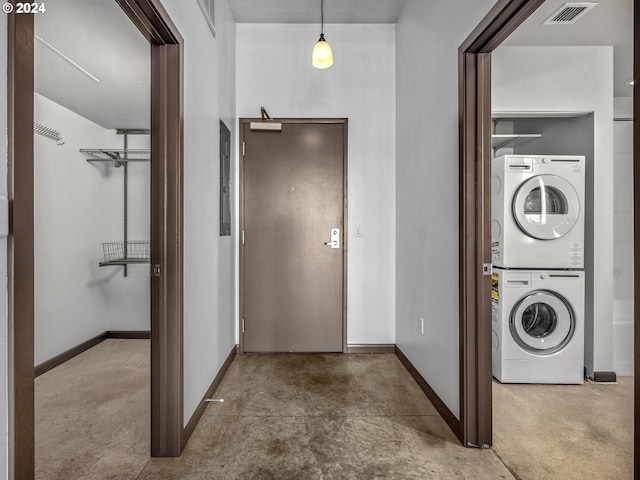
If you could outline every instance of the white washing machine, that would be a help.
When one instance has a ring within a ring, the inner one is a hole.
[[[493,160],[492,165],[492,262],[494,266],[509,268],[538,268],[579,269],[584,267],[585,157],[581,156],[504,155]]]
[[[505,383],[527,383],[582,384],[584,379],[584,271],[524,270],[507,270],[495,268],[492,275],[492,315],[493,341],[492,364],[493,376],[499,381]]]

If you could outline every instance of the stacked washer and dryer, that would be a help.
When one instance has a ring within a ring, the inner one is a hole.
[[[584,380],[585,280],[584,274],[585,160],[584,156],[518,155],[505,155],[492,160],[492,278],[493,376],[502,383],[534,383],[579,384]]]

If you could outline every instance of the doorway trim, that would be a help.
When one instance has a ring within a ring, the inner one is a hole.
[[[640,473],[640,381],[637,377],[640,373],[640,246],[640,92],[639,83],[635,82],[633,89],[633,169],[634,222],[633,231],[634,257],[634,407],[634,416],[633,420],[634,430],[634,478],[638,478]],[[634,0],[633,9],[634,34],[633,53],[633,69],[634,79],[640,79],[640,0]]]
[[[487,447],[492,446],[492,394],[491,279],[483,270],[483,266],[491,262],[491,52],[498,46],[542,4],[545,0],[499,0],[459,48],[459,191],[459,239],[459,280],[460,364],[460,424],[459,437],[464,446]]]
[[[287,124],[343,124],[344,143],[343,162],[343,236],[342,240],[343,250],[343,284],[342,307],[342,330],[343,334],[342,345],[342,353],[348,353],[347,336],[347,308],[348,274],[347,270],[348,260],[348,118],[279,118],[272,121]],[[244,254],[242,233],[244,222],[244,150],[243,146],[245,141],[244,132],[244,127],[252,122],[262,122],[262,118],[239,118],[239,161],[238,165],[239,171],[239,238],[238,242],[239,256],[239,282],[238,353],[245,353],[242,326],[244,315]]]
[[[162,276],[151,278],[151,456],[179,456],[183,443],[183,346],[182,333],[183,311],[182,217],[183,199],[183,126],[182,122],[183,88],[182,38],[159,0],[115,0],[151,44],[151,236],[151,263],[162,265]],[[10,461],[14,477],[19,480],[35,478],[34,371],[34,163],[33,140],[34,54],[34,16],[13,13],[8,15],[7,110],[8,130],[8,180],[10,232],[8,242],[10,361],[11,426]]]
[[[499,0],[493,8],[459,48],[460,196],[460,353],[460,397],[461,413],[459,437],[465,446],[488,446],[492,445],[491,347],[490,277],[483,275],[483,263],[491,263],[490,238],[490,220],[491,188],[490,179],[491,157],[490,139],[491,115],[491,53],[545,1],[543,0]],[[634,145],[634,248],[640,252],[640,122],[635,120],[633,129]],[[634,255],[634,370],[640,372],[640,292],[640,255]],[[634,470],[637,477],[640,471],[640,381],[636,376],[634,382]],[[634,78],[640,78],[640,0],[634,0]],[[634,119],[640,119],[640,98],[637,84],[634,88]]]
[[[7,257],[8,262],[9,380],[9,405],[10,439],[8,460],[10,473],[18,480],[35,478],[34,428],[35,424],[34,399],[34,191],[33,183],[34,171],[33,109],[34,105],[34,24],[33,15],[20,15],[13,13],[7,16],[8,26],[8,50],[7,77],[8,167],[9,229]]]

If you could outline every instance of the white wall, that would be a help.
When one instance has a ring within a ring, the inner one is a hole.
[[[396,310],[396,343],[453,413],[459,416],[458,231],[458,47],[494,4],[495,0],[459,0],[455,2],[407,0],[397,24],[397,158],[396,179],[397,191]],[[418,334],[418,316],[425,318],[425,335]]]
[[[628,120],[633,119],[633,97],[620,97],[614,99],[614,117],[621,120],[614,121],[614,267],[613,337],[613,365],[617,375],[633,375],[634,370],[633,365],[633,313],[634,305],[633,290],[634,286],[633,277],[634,273],[633,266],[634,255],[633,244],[633,122]]]
[[[351,344],[394,343],[395,300],[394,296],[395,208],[395,25],[325,25],[325,35],[333,49],[335,64],[327,70],[317,70],[311,66],[311,52],[319,35],[318,24],[237,24],[237,117],[255,117],[260,115],[260,106],[265,106],[272,117],[344,117],[348,117],[348,228],[349,232],[348,255],[347,342]],[[363,224],[364,237],[355,237],[356,224]]]
[[[227,0],[219,1],[216,4],[217,32],[220,42],[218,46],[218,70],[219,74],[218,91],[219,112],[220,118],[231,132],[231,146],[230,155],[231,171],[230,198],[233,199],[238,185],[233,176],[235,157],[238,142],[236,134],[237,129],[236,102],[236,23]],[[220,279],[218,308],[217,315],[221,320],[218,324],[218,336],[226,341],[232,338],[232,344],[237,344],[237,279],[236,275],[237,247],[237,222],[231,225],[232,236],[219,237],[220,245],[218,252],[218,278]],[[216,214],[215,232],[219,232],[219,215]],[[216,151],[215,159],[219,169],[219,151]],[[233,219],[235,205],[231,204],[231,218]],[[219,197],[217,197],[216,212],[219,212]],[[214,192],[219,195],[219,188],[215,188]],[[216,169],[216,179],[221,173]]]
[[[79,149],[106,146],[113,133],[40,95],[35,94],[34,120],[61,132],[65,143],[61,145],[40,135],[34,135],[35,195],[35,363],[39,364],[107,330],[149,330],[149,286],[148,268],[132,267],[128,278],[122,277],[122,267],[98,267],[102,256],[101,242],[122,240],[123,218],[123,172],[110,164],[86,162],[87,156],[80,153]],[[149,183],[148,163],[132,169],[130,203],[143,206],[143,213],[134,211],[130,222],[145,232],[143,239],[149,239],[148,188],[135,188]]]
[[[184,39],[184,318],[184,424],[188,422],[223,363],[235,344],[235,323],[231,315],[234,303],[232,269],[233,265],[232,250],[236,237],[219,237],[219,143],[219,119],[224,119],[232,133],[232,145],[235,153],[236,135],[236,118],[234,109],[235,87],[235,22],[227,0],[217,0],[215,12],[217,35],[214,39],[197,3],[178,0],[163,0],[163,4]]]
[[[117,331],[134,330],[150,331],[150,281],[148,264],[128,265],[126,278],[123,274],[123,267],[102,267],[110,272],[107,294],[108,300],[105,323],[105,330]],[[150,166],[148,162],[130,162],[128,168],[128,207],[127,211],[128,221],[128,241],[136,240],[149,241],[150,235]],[[108,230],[103,232],[103,242],[122,240],[124,227],[123,168],[115,169],[109,164],[110,180],[108,184],[106,215]],[[150,149],[150,135],[128,135],[128,149]],[[104,146],[120,149],[124,147],[123,135],[118,135],[115,130],[106,130]],[[139,129],[148,129],[150,125],[140,125]]]
[[[593,179],[594,183],[592,202],[593,208],[593,224],[586,222],[585,235],[592,235],[593,257],[589,263],[589,251],[586,252],[587,270],[587,316],[585,328],[585,362],[588,373],[613,370],[613,145],[613,47],[500,47],[492,55],[492,109],[498,111],[585,111],[594,112],[595,147]]]
[[[65,145],[58,146],[56,142],[34,134],[35,268],[35,365],[40,363],[104,331],[106,298],[105,287],[108,280],[98,266],[101,249],[100,242],[105,241],[100,228],[106,212],[109,170],[104,169],[104,174],[97,168],[87,163],[77,149],[105,144],[105,129],[36,93],[34,108],[34,120],[63,134]]]

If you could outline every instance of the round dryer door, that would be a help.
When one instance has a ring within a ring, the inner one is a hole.
[[[550,355],[563,349],[570,341],[575,330],[575,319],[572,309],[565,299],[554,292],[540,290],[531,292],[521,299],[514,307],[511,313],[509,327],[514,341],[527,352],[539,355]]]
[[[524,182],[517,191],[513,199],[513,215],[520,229],[529,236],[541,240],[551,240],[559,238],[568,233],[575,226],[580,210],[580,203],[577,193],[570,183],[563,178],[555,175],[540,175],[531,178]]]

